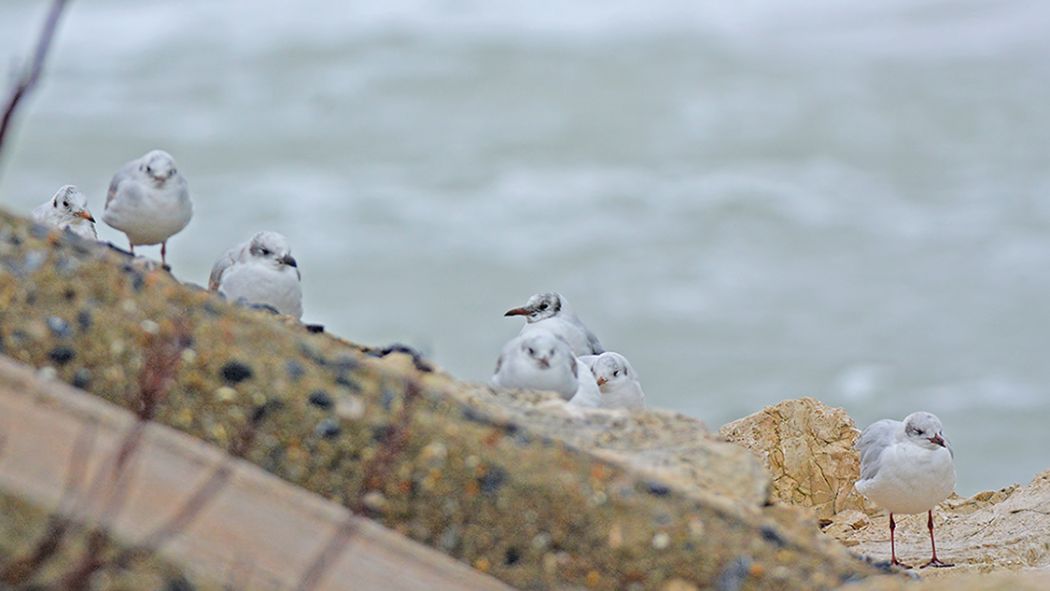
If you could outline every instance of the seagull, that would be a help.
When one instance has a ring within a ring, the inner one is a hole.
[[[184,229],[191,219],[193,211],[185,178],[178,170],[172,156],[162,150],[153,150],[142,157],[127,163],[115,174],[109,187],[103,218],[107,224],[125,233],[128,238],[132,255],[136,245],[146,245],[161,244],[162,265],[166,265],[166,242],[175,234]]]
[[[941,421],[932,413],[921,411],[908,415],[903,422],[887,419],[873,423],[862,432],[855,445],[861,456],[861,474],[855,485],[856,490],[877,504],[888,510],[891,539],[891,563],[906,568],[911,567],[898,561],[895,552],[894,531],[896,527],[894,513],[912,514],[926,512],[932,552],[932,559],[921,567],[949,567],[954,565],[942,562],[937,558],[934,538],[933,507],[948,497],[954,490],[956,475],[953,462],[954,454],[949,441],[943,435]]]
[[[555,291],[533,295],[524,306],[506,311],[505,316],[525,316],[527,321],[519,335],[525,335],[536,330],[549,331],[565,340],[570,346],[574,355],[594,355],[603,353],[604,349],[596,337],[580,320],[572,310],[567,300]]]
[[[601,395],[600,407],[607,408],[645,409],[645,394],[641,387],[637,374],[626,358],[621,354],[613,352],[605,352],[599,355],[584,356],[579,358],[590,370],[594,376]]]
[[[69,230],[82,238],[93,240],[98,239],[95,227],[95,220],[87,208],[87,200],[83,193],[79,191],[77,187],[72,185],[65,185],[56,192],[51,199],[35,208],[32,212],[32,218],[35,222],[46,225]]]
[[[538,331],[531,334],[518,336],[510,340],[504,347],[498,361],[490,384],[499,388],[515,388],[554,391],[570,403],[586,406],[597,406],[599,394],[597,385],[593,377],[572,353],[568,343],[551,332]]]
[[[301,276],[296,261],[292,256],[287,238],[280,233],[265,231],[256,234],[249,240],[229,250],[214,264],[209,279],[209,290],[217,292],[231,301],[272,306],[280,313],[298,318],[302,316]]]

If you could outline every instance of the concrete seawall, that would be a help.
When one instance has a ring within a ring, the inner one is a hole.
[[[0,342],[4,354],[137,413],[147,408],[153,419],[225,449],[290,482],[352,508],[401,533],[520,588],[657,589],[676,582],[701,586],[731,581],[731,588],[827,589],[878,572],[805,525],[805,519],[784,508],[765,508],[769,480],[760,464],[744,450],[709,437],[697,421],[669,413],[571,415],[554,401],[493,395],[487,388],[464,384],[403,353],[368,350],[263,313],[239,309],[101,245],[89,243],[3,215],[0,219]]]

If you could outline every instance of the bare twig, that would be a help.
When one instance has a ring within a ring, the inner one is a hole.
[[[231,477],[234,465],[230,458],[224,458],[214,469],[207,479],[176,510],[172,517],[152,531],[135,547],[124,552],[113,562],[119,565],[124,564],[137,554],[156,552],[165,544],[186,529],[200,514],[219,493]],[[265,403],[258,408],[231,443],[227,452],[234,458],[242,459],[254,443],[260,423],[265,419],[271,406]]]
[[[355,530],[355,519],[366,511],[364,497],[370,491],[380,488],[390,475],[395,460],[404,450],[410,438],[410,430],[416,403],[420,397],[420,385],[414,381],[410,380],[405,382],[401,408],[389,427],[375,455],[361,467],[362,485],[356,498],[347,499],[346,504],[352,513],[332,535],[302,576],[297,586],[297,591],[312,591],[322,579],[327,570],[334,564],[352,537]]]
[[[6,585],[18,585],[32,579],[44,565],[48,561],[60,550],[65,539],[65,535],[70,525],[67,519],[59,515],[53,515],[49,517],[44,535],[27,555],[13,560],[0,568],[0,588],[6,588]]]
[[[59,588],[71,591],[81,591],[90,587],[92,574],[103,566],[106,562],[103,556],[110,544],[108,533],[105,528],[97,528],[89,532],[85,550],[80,559],[62,578]]]
[[[2,154],[4,143],[15,113],[22,99],[33,90],[40,78],[48,52],[52,43],[59,20],[69,0],[53,0],[43,27],[39,36],[33,58],[15,84],[5,105],[2,118],[0,122],[0,154]]]
[[[340,555],[350,540],[355,529],[354,517],[349,515],[344,522],[332,535],[302,576],[295,591],[312,591],[321,580],[323,576]]]
[[[62,589],[85,589],[93,574],[111,562],[103,557],[110,545],[110,538],[107,524],[113,522],[126,500],[131,478],[129,464],[139,449],[147,427],[154,417],[158,403],[164,400],[172,387],[181,362],[181,354],[189,341],[190,329],[183,320],[176,320],[171,333],[148,337],[144,345],[144,365],[139,377],[137,401],[138,419],[125,435],[113,456],[98,469],[83,498],[84,504],[87,508],[108,483],[107,493],[95,519],[97,524],[88,534],[88,542],[79,560],[62,578]]]
[[[94,445],[96,429],[93,423],[83,429],[77,439],[70,456],[64,490],[56,513],[50,516],[43,536],[26,556],[20,557],[0,566],[0,583],[17,584],[31,580],[55,554],[59,552],[65,542],[65,537],[72,524],[65,514],[69,509],[83,480],[89,454]]]
[[[357,498],[349,500],[348,506],[354,513],[363,514],[365,509],[364,497],[367,492],[380,488],[389,475],[393,462],[403,451],[409,439],[411,424],[416,402],[420,396],[420,387],[415,381],[409,380],[405,382],[401,408],[398,414],[390,425],[382,442],[376,454],[362,466],[362,488]]]

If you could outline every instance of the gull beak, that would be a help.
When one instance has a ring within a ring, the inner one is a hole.
[[[540,367],[544,369],[549,369],[550,367],[550,362],[548,358],[544,357],[538,359],[537,362]]]
[[[95,220],[89,211],[85,209],[78,212],[74,214],[75,216],[86,220],[93,223],[95,222]]]
[[[507,311],[504,315],[505,317],[516,316],[527,316],[530,312],[526,308],[520,307],[519,308],[515,308]]]
[[[597,377],[596,380],[598,386],[600,387],[606,384],[608,380],[603,376],[601,377]]]
[[[297,262],[295,258],[290,255],[286,255],[277,260],[281,263],[288,266],[297,268]]]
[[[932,437],[928,438],[929,441],[933,443],[942,447],[947,447],[944,440],[939,434]]]

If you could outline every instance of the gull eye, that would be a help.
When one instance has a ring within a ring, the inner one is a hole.
[[[266,248],[262,248],[261,250],[261,254],[264,256],[269,256],[272,254],[270,250]]]
[[[541,310],[545,310],[548,309],[549,306],[550,305],[545,302],[539,306],[540,311]]]
[[[150,166],[146,166],[146,169],[145,169],[147,173],[148,174],[152,175],[152,169]]]
[[[620,373],[620,371],[618,370],[614,370],[613,375],[614,377],[618,377]]]
[[[535,355],[535,351],[532,347],[528,347],[527,350],[527,351],[530,356],[534,356]]]
[[[174,175],[177,173],[177,169],[173,168],[170,171],[170,175]]]
[[[68,208],[69,208],[69,203],[68,201],[64,201],[63,203],[63,207]]]

